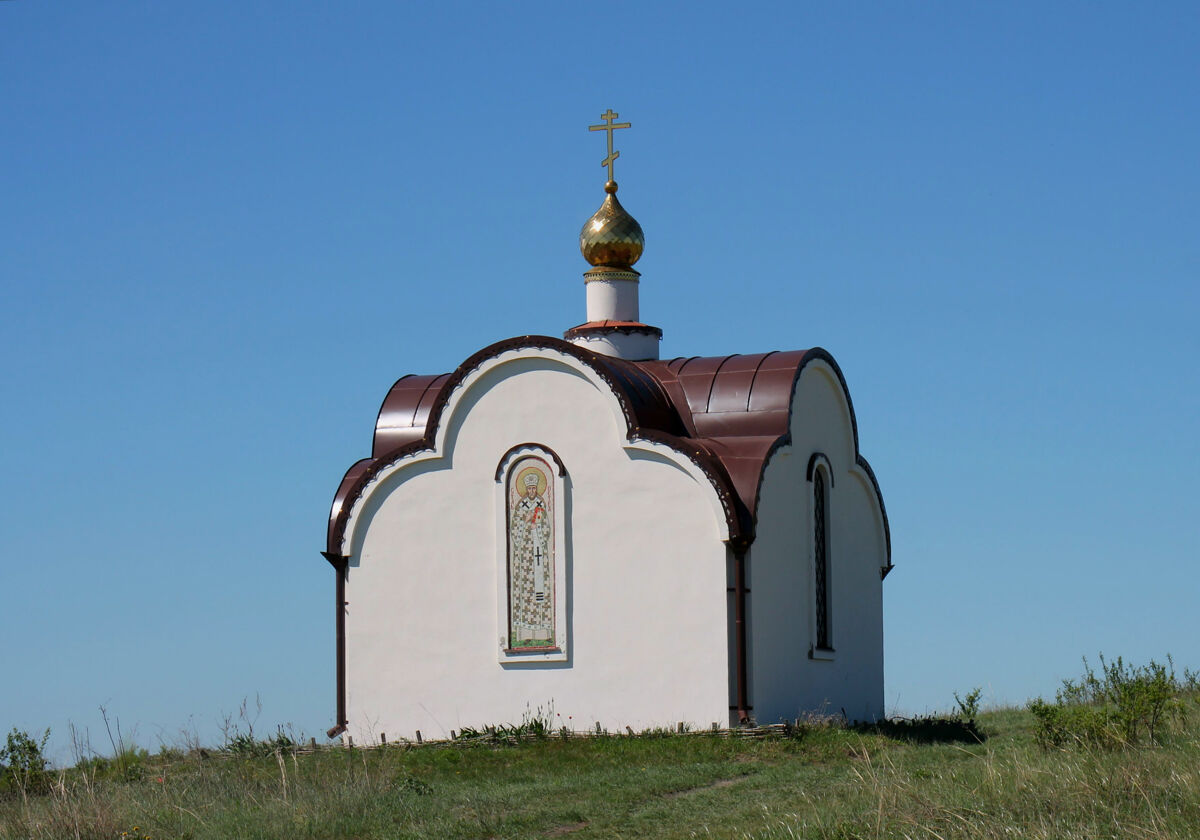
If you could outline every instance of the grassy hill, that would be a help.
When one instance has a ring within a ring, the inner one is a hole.
[[[238,750],[123,754],[120,760],[99,758],[45,778],[44,789],[23,792],[10,782],[0,796],[0,838],[78,838],[110,840],[185,838],[544,838],[1007,838],[1200,838],[1200,714],[1161,730],[1158,744],[1120,747],[1076,743],[1046,748],[1035,739],[1036,721],[1028,710],[999,710],[978,715],[981,743],[963,725],[887,726],[869,731],[815,724],[753,738],[704,733],[520,738],[484,735],[447,744],[305,751],[284,744],[244,741]]]

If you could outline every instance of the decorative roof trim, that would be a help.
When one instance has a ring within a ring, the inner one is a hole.
[[[722,370],[740,356],[712,357],[680,357],[667,361],[635,362],[660,381],[677,408],[689,432],[701,440],[710,440],[713,444],[732,443],[747,440],[742,434],[766,434],[774,438],[767,448],[749,456],[759,461],[752,494],[743,486],[742,502],[749,510],[751,529],[747,533],[753,535],[753,524],[756,520],[765,468],[776,451],[792,442],[791,430],[795,419],[793,415],[796,387],[805,368],[813,362],[822,362],[828,367],[836,379],[846,403],[851,425],[854,462],[863,469],[874,489],[882,520],[888,568],[892,566],[890,526],[881,492],[872,469],[860,452],[857,419],[852,400],[843,372],[831,354],[823,348],[817,347],[802,351],[789,351],[786,355],[799,356],[795,362],[786,362],[783,368],[775,367],[772,371],[787,370],[791,380],[787,398],[786,423],[774,430],[761,430],[747,433],[731,430],[727,436],[708,434],[698,429],[702,418],[713,416],[708,411],[718,393],[717,381]],[[694,363],[715,365],[711,372],[701,375],[710,377],[703,402],[694,412],[688,403],[688,396],[682,380],[689,377],[689,367]],[[750,408],[760,376],[772,356],[784,355],[775,351],[761,355],[747,386],[745,417],[756,414]]]
[[[554,450],[542,444],[531,442],[525,442],[514,446],[505,452],[498,462],[495,474],[495,482],[500,483],[506,465],[512,456],[524,449],[537,450],[550,456],[557,467],[558,476],[565,477],[567,473],[562,460]]]
[[[442,416],[450,397],[467,376],[486,362],[508,351],[548,349],[571,357],[594,372],[613,393],[625,421],[627,441],[659,444],[686,457],[708,480],[716,492],[726,521],[730,546],[742,552],[754,540],[756,516],[766,466],[779,448],[790,444],[796,388],[804,369],[813,362],[823,362],[836,378],[849,413],[855,464],[863,470],[875,493],[881,517],[887,560],[881,575],[892,569],[890,523],[875,473],[860,452],[856,414],[844,375],[832,355],[822,348],[761,354],[750,373],[749,361],[724,375],[718,386],[718,374],[739,356],[635,362],[609,357],[554,337],[533,335],[510,338],[477,351],[451,373],[429,378],[412,408],[414,425],[425,410],[425,424],[411,426],[413,438],[354,465],[346,474],[334,500],[328,534],[328,552],[340,553],[351,511],[370,483],[383,471],[406,457],[425,451],[434,451]],[[711,373],[688,373],[692,361],[712,368]],[[746,390],[744,408],[722,410],[719,405],[740,405],[742,388]],[[695,412],[689,404],[689,386],[694,399],[705,384]],[[400,415],[406,413],[409,396],[398,399]],[[389,426],[381,430],[377,421],[377,446],[380,432],[395,433]],[[777,355],[787,355],[770,366],[768,360]],[[786,412],[782,403],[786,387]],[[380,419],[388,407],[386,398]],[[703,431],[696,428],[702,417]]]
[[[834,473],[830,460],[823,452],[817,451],[810,456],[806,469],[806,481],[812,482],[816,471],[819,465],[824,465],[826,474],[828,475],[831,488],[835,486]]]
[[[687,456],[706,476],[716,491],[726,518],[729,532],[729,544],[738,552],[743,552],[754,540],[754,520],[749,511],[741,501],[725,466],[719,457],[697,441],[679,437],[652,428],[644,428],[637,433],[640,439],[664,445]]]
[[[725,513],[730,543],[748,543],[754,539],[743,530],[751,520],[739,510],[738,498],[718,458],[697,444],[651,427],[643,427],[632,399],[623,382],[615,374],[622,369],[628,374],[634,371],[649,379],[658,395],[667,407],[672,404],[653,375],[627,362],[603,356],[560,339],[547,336],[528,335],[508,339],[495,343],[473,354],[445,379],[430,408],[424,431],[420,438],[400,446],[379,457],[358,462],[344,478],[335,500],[328,536],[328,552],[340,553],[351,511],[360,500],[367,486],[384,470],[406,457],[424,451],[436,451],[436,438],[442,415],[451,395],[469,374],[485,362],[508,351],[526,349],[550,349],[572,357],[591,369],[606,383],[618,402],[626,422],[626,439],[632,443],[639,438],[664,445],[690,459],[712,483]],[[359,475],[350,477],[357,470]]]
[[[654,336],[661,339],[663,334],[662,329],[657,327],[638,322],[604,320],[584,323],[571,328],[564,333],[564,340],[580,337],[612,334],[613,333],[630,334],[645,334]]]
[[[886,548],[886,555],[887,565],[881,568],[881,580],[895,567],[892,561],[892,545],[889,520],[887,515],[886,508],[878,482],[874,472],[867,460],[862,455],[856,455],[856,464],[863,469],[870,481],[875,493],[878,503],[883,526]]]

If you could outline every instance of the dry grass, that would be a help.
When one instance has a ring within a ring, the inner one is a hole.
[[[990,737],[983,743],[925,743],[819,725],[794,737],[722,738],[705,735],[526,740],[517,743],[335,750],[300,755],[287,751],[256,758],[202,756],[201,752],[143,759],[133,773],[97,766],[60,773],[50,794],[22,797],[17,790],[0,793],[0,838],[107,840],[186,838],[530,838],[534,837],[675,838],[1038,838],[1200,838],[1200,725],[1179,724],[1154,747],[1121,750],[1073,749],[1045,751],[1034,742],[1032,717],[1020,709],[985,713],[978,722]]]

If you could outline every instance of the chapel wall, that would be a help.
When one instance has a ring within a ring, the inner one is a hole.
[[[347,587],[347,697],[351,731],[358,742],[414,736],[418,728],[426,738],[447,737],[453,728],[517,722],[540,707],[573,729],[670,726],[681,720],[701,727],[728,719],[725,552],[708,482],[700,481],[659,453],[625,451],[625,425],[615,416],[611,393],[584,372],[539,357],[511,359],[470,384],[448,419],[443,457],[396,471],[372,496],[356,532]],[[505,666],[498,662],[498,576],[506,573],[497,551],[496,466],[510,446],[531,441],[554,450],[568,470],[564,483],[569,661]]]
[[[794,395],[792,441],[773,455],[764,472],[759,504],[757,534],[749,560],[751,697],[756,719],[765,724],[810,713],[845,714],[852,719],[872,719],[883,715],[883,647],[881,566],[886,565],[886,550],[874,491],[855,462],[855,450],[849,408],[835,374],[824,363],[811,363],[802,374]],[[827,490],[829,514],[830,633],[834,653],[827,658],[809,652],[816,646],[813,541],[812,484],[807,478],[809,459],[815,451],[825,454],[834,480]]]

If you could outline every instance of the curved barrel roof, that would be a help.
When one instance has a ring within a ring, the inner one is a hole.
[[[330,512],[327,553],[339,554],[350,507],[374,475],[407,454],[433,448],[435,433],[449,395],[465,375],[486,360],[507,351],[528,348],[550,348],[572,355],[595,370],[610,386],[623,407],[629,436],[661,442],[686,455],[704,471],[722,499],[734,549],[741,549],[753,542],[760,482],[768,459],[777,447],[789,442],[793,389],[804,366],[815,358],[827,362],[836,373],[850,407],[856,457],[874,485],[883,517],[890,567],[890,535],[878,485],[868,463],[859,453],[856,421],[842,374],[832,356],[822,349],[634,362],[604,356],[559,339],[542,336],[524,336],[496,343],[473,355],[451,373],[432,376],[404,376],[389,389],[378,415],[371,456],[354,464],[341,481]]]

